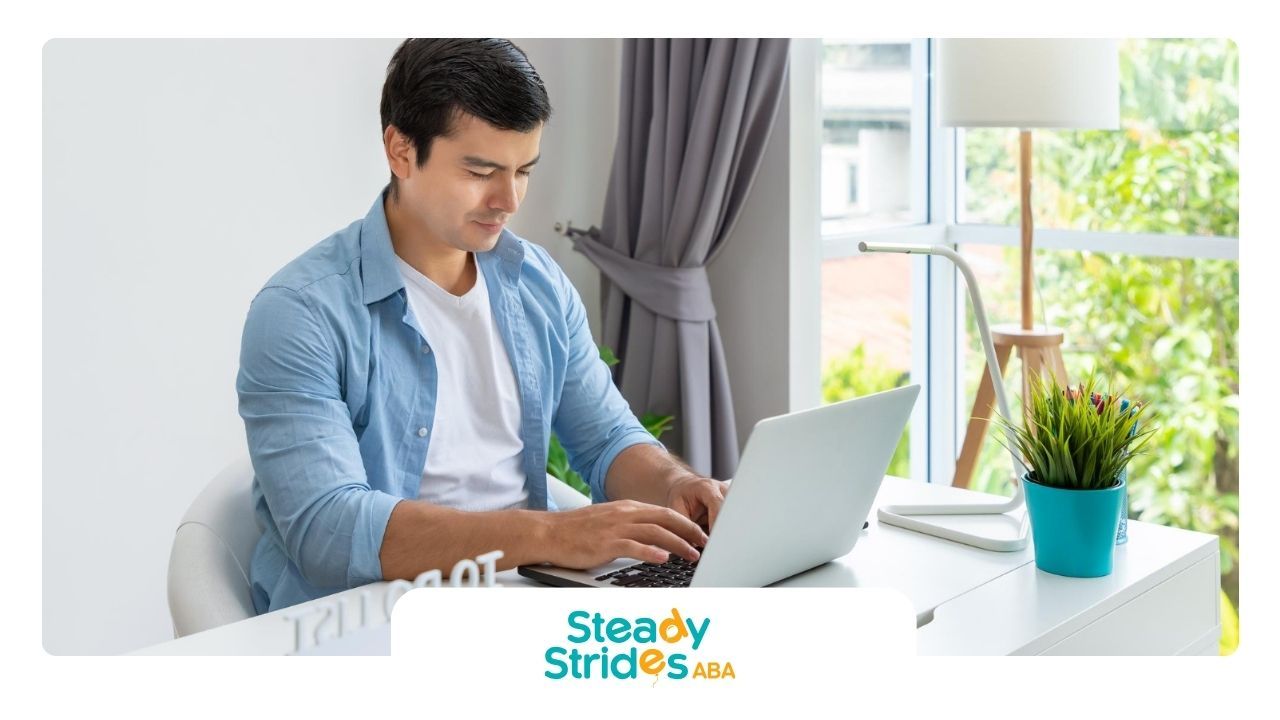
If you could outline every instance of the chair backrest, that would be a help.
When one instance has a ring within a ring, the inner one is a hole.
[[[251,489],[254,475],[250,459],[246,456],[229,465],[217,475],[192,503],[177,529],[171,551],[168,574],[168,596],[175,637],[180,637],[254,616],[249,577],[250,560],[261,533],[254,518]],[[590,499],[553,476],[547,475],[548,492],[558,510],[569,510],[591,504]]]
[[[214,478],[193,502],[178,526],[171,551],[168,573],[168,599],[176,638],[250,617],[255,614],[250,592],[249,574],[250,560],[261,533],[254,518],[251,490],[254,473],[247,455],[229,465]]]

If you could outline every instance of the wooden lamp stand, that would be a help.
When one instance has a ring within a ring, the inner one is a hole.
[[[1022,395],[1025,416],[1031,376],[1049,372],[1059,385],[1065,386],[1067,375],[1062,355],[1063,333],[1059,328],[1041,326],[1035,327],[1033,321],[1033,292],[1032,245],[1033,227],[1031,197],[1031,166],[1032,148],[1030,131],[1020,131],[1020,155],[1019,170],[1021,190],[1021,324],[996,325],[990,329],[1002,378],[1014,348],[1022,361]],[[995,398],[990,369],[986,367],[983,372],[952,483],[954,487],[968,488],[981,449]]]

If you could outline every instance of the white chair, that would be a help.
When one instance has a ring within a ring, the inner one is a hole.
[[[245,455],[222,470],[194,500],[177,528],[170,555],[167,583],[168,599],[175,637],[181,637],[255,615],[250,592],[249,573],[250,561],[261,532],[256,523],[253,510],[251,490],[254,473],[249,457]]]
[[[251,488],[254,475],[250,459],[246,456],[228,466],[216,476],[192,503],[177,529],[171,551],[168,573],[168,599],[175,637],[184,636],[254,616],[249,577],[250,560],[261,533],[253,513]],[[547,475],[548,492],[555,506],[561,511],[589,505],[591,500],[556,478]]]

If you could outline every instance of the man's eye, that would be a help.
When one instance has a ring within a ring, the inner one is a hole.
[[[484,179],[491,177],[491,174],[484,174],[478,173],[471,171],[467,172],[474,177]],[[516,174],[527,177],[531,175],[531,171],[519,170]]]

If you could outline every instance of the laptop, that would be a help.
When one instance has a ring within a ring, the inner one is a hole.
[[[919,393],[917,384],[759,421],[753,428],[709,540],[695,563],[674,555],[664,564],[653,564],[625,557],[594,568],[577,570],[547,564],[519,566],[518,574],[551,585],[577,587],[764,587],[848,554],[857,541]]]

